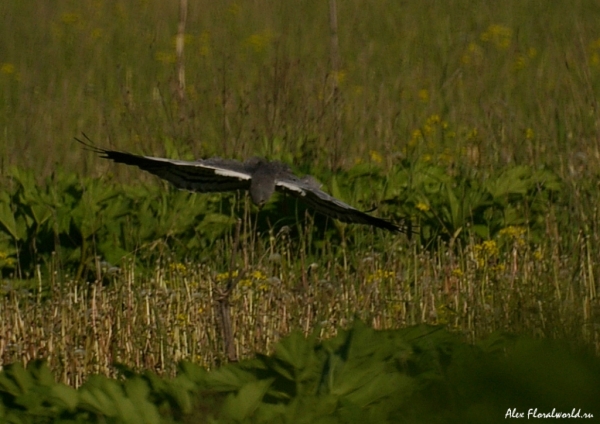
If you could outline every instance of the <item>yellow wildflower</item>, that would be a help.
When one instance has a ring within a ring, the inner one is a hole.
[[[175,53],[160,51],[155,54],[155,60],[164,64],[171,64],[176,63],[177,59],[176,55]]]
[[[259,280],[264,280],[267,278],[266,275],[259,270],[256,270],[251,273],[252,278]]]
[[[470,64],[475,62],[479,62],[483,56],[483,49],[477,44],[472,42],[468,46],[466,52],[462,55],[461,60],[463,64]]]
[[[533,129],[529,128],[527,128],[525,132],[525,138],[528,140],[533,140],[535,135]]]
[[[382,163],[383,161],[383,157],[377,151],[371,150],[370,153],[370,157],[371,161],[378,163]]]
[[[429,117],[426,122],[427,125],[432,125],[441,123],[442,121],[439,115],[435,114]]]
[[[480,37],[483,42],[488,42],[493,44],[499,49],[507,49],[510,45],[512,37],[512,29],[505,26],[496,24],[491,24],[487,29]]]
[[[170,270],[175,272],[179,272],[183,273],[184,272],[188,269],[187,268],[185,265],[185,264],[179,262],[177,263],[171,263],[169,264],[169,268]]]
[[[458,267],[454,268],[453,268],[451,272],[452,276],[460,278],[461,277],[464,275],[464,272]]]
[[[15,68],[14,64],[10,63],[2,63],[0,66],[0,73],[7,74],[7,75],[14,74],[15,72]]]
[[[62,23],[66,25],[73,25],[78,23],[81,21],[81,17],[82,16],[77,13],[63,13],[60,18]]]
[[[333,73],[333,77],[337,85],[342,85],[343,83],[346,79],[347,72],[344,70],[340,70],[338,71]]]
[[[230,273],[231,272],[226,272],[217,274],[216,279],[217,282],[222,282],[227,280],[230,278],[236,278],[239,274],[237,270]]]
[[[246,43],[253,48],[253,49],[257,54],[265,50],[270,43],[273,38],[273,34],[268,30],[261,33],[252,34],[251,36],[247,38]]]
[[[379,269],[374,272],[374,273],[367,276],[367,282],[370,283],[377,281],[380,281],[384,279],[387,279],[395,277],[395,273],[391,271],[386,271]]]
[[[177,324],[181,326],[186,325],[187,321],[187,317],[185,314],[181,313],[178,313],[176,317]]]
[[[416,207],[419,211],[424,212],[426,212],[430,210],[430,209],[429,205],[423,202],[418,202],[416,205]]]

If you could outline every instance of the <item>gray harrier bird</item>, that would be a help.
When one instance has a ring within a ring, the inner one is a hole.
[[[322,191],[318,182],[312,176],[297,177],[286,164],[278,161],[270,161],[255,157],[242,162],[218,158],[214,158],[192,161],[177,160],[137,155],[125,152],[103,149],[94,146],[84,133],[84,136],[90,143],[74,138],[80,143],[101,156],[119,163],[136,166],[170,182],[177,188],[197,192],[218,192],[248,190],[254,204],[261,207],[267,202],[275,191],[297,197],[322,214],[347,223],[355,223],[373,226],[395,232],[407,232],[406,228],[380,218],[375,217],[354,208]]]

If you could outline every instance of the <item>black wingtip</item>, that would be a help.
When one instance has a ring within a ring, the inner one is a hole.
[[[86,141],[83,140],[79,138],[75,137],[74,138],[76,141],[83,145],[86,150],[91,151],[95,153],[107,155],[107,151],[103,149],[96,147],[93,142],[86,134],[82,132],[82,136],[84,137]]]
[[[133,165],[137,165],[137,161],[132,161],[131,157],[139,160],[140,156],[124,152],[117,151],[104,149],[95,146],[93,142],[86,134],[82,132],[82,136],[84,137],[86,141],[76,137],[73,138],[78,142],[83,145],[86,150],[99,154],[101,158],[105,159],[109,159],[114,161],[118,163],[123,163]]]
[[[373,224],[380,228],[393,232],[406,234],[407,238],[411,240],[416,228],[413,224],[411,220],[407,219],[403,219],[402,224],[397,224],[380,218],[376,218],[377,222],[373,222]]]

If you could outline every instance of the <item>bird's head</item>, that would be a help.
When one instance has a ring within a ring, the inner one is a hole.
[[[274,181],[270,180],[262,180],[262,183],[254,177],[251,183],[250,194],[252,202],[260,208],[262,208],[266,202],[270,199],[275,189]]]
[[[262,161],[258,165],[252,174],[252,178],[250,188],[250,194],[253,203],[259,207],[262,207],[271,197],[275,190],[275,182],[277,175],[277,168],[271,163]]]

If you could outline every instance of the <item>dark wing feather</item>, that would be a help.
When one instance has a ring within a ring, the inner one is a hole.
[[[77,138],[75,139],[93,151],[114,162],[137,166],[142,169],[168,181],[178,188],[198,192],[216,192],[242,190],[250,188],[251,175],[247,172],[243,164],[237,161],[215,158],[206,160],[192,161],[175,160],[137,155],[129,153],[98,148]]]
[[[325,215],[339,220],[343,222],[369,225],[395,232],[403,232],[402,228],[386,220],[375,217],[365,213],[347,204],[320,190],[318,183],[312,178],[308,176],[301,179],[291,176],[287,178],[282,178],[277,181],[276,186],[277,191],[283,192],[294,196],[305,202],[319,212]]]

